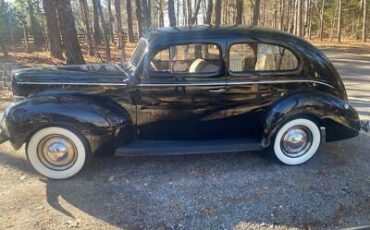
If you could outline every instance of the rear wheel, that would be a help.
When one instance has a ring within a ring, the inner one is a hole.
[[[76,133],[64,128],[58,127],[49,127],[40,130],[33,135],[27,144],[26,150],[28,160],[35,170],[44,176],[53,179],[65,179],[76,175],[83,167],[86,161],[87,155],[87,149],[82,135],[77,135]]]
[[[306,162],[313,157],[318,150],[320,146],[321,140],[321,134],[319,128],[316,123],[308,119],[302,118],[298,118],[290,121],[284,124],[277,133],[275,139],[273,148],[275,156],[283,163],[289,165],[298,165]]]

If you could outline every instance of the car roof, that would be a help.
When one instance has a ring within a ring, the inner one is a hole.
[[[252,26],[222,26],[200,25],[201,26],[183,27],[164,27],[154,30],[149,31],[145,34],[144,38],[149,42],[159,40],[165,40],[171,42],[172,40],[197,38],[206,38],[227,37],[231,38],[239,36],[249,36],[250,38],[269,39],[276,39],[288,41],[290,40],[303,42],[306,44],[307,42],[300,38],[288,33],[270,29]]]

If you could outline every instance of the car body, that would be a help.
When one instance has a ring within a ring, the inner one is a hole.
[[[13,75],[13,94],[17,101],[5,111],[2,127],[2,141],[9,140],[16,149],[27,143],[28,158],[37,171],[48,177],[57,179],[71,177],[77,172],[70,172],[64,175],[57,172],[65,170],[52,166],[55,162],[59,168],[59,161],[71,163],[79,150],[76,146],[81,144],[84,154],[151,155],[226,152],[272,149],[279,160],[287,164],[294,165],[303,163],[313,156],[322,142],[341,140],[357,136],[362,128],[369,128],[368,123],[360,121],[358,114],[349,104],[344,86],[337,71],[323,53],[304,40],[286,33],[259,28],[198,26],[191,28],[163,28],[150,32],[140,40],[129,62],[121,66],[108,64],[104,65],[78,65],[23,69],[15,71]],[[43,171],[37,169],[41,160],[48,169]],[[76,135],[70,140],[66,136],[69,130]],[[66,156],[69,150],[73,152],[73,157]],[[29,152],[36,156],[33,160]]]

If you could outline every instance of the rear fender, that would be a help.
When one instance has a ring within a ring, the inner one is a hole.
[[[308,92],[297,93],[283,98],[272,105],[266,112],[266,116],[263,123],[262,142],[262,147],[268,147],[272,141],[279,128],[290,119],[301,117],[305,117],[312,120],[317,123],[317,125],[326,129],[326,141],[334,141],[357,136],[360,129],[360,123],[358,114],[348,103],[341,99],[326,93],[314,91],[310,91]]]

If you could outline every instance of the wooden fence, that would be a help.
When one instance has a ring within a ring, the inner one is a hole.
[[[79,33],[78,35],[77,33],[77,37],[81,45],[82,44],[87,44],[87,35],[83,33]],[[29,35],[27,39],[27,41],[29,45],[33,45],[34,43],[34,36]],[[118,34],[114,34],[113,37],[113,43],[116,43],[118,38]],[[134,41],[138,41],[139,40],[139,36],[138,35],[134,35]],[[128,40],[128,36],[126,34],[123,36],[126,43]],[[25,38],[22,38],[22,45],[25,45]],[[111,39],[110,40],[111,42]]]

